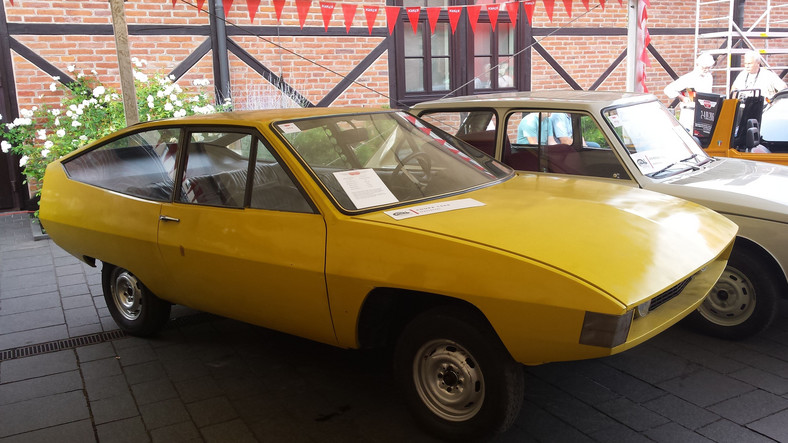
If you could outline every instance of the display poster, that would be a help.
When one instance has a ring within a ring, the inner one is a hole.
[[[391,192],[373,169],[360,169],[356,170],[334,172],[334,175],[340,185],[357,208],[360,209],[397,202],[398,200]]]

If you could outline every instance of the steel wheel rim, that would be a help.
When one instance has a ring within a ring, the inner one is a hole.
[[[454,422],[466,421],[474,417],[481,409],[485,395],[485,385],[482,372],[474,357],[464,348],[454,341],[443,339],[431,341],[423,345],[416,354],[413,366],[413,377],[417,392],[425,406],[433,413],[443,419]]]
[[[731,266],[727,266],[722,276],[705,299],[698,309],[705,318],[718,325],[725,326],[736,326],[746,321],[754,312],[756,304],[756,291],[750,280],[739,270]]]
[[[114,303],[118,311],[125,319],[133,321],[138,319],[141,313],[142,305],[142,293],[141,286],[137,278],[132,274],[125,270],[121,270],[114,273],[111,290]]]

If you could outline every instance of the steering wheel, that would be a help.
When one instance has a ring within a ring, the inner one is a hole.
[[[423,189],[429,182],[431,178],[431,159],[425,152],[414,152],[401,159],[397,159],[399,163],[392,172],[392,177],[395,177],[401,173],[416,185]],[[422,173],[422,178],[420,179],[408,170],[405,166],[415,159]]]

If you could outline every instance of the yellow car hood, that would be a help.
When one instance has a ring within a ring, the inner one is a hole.
[[[733,239],[738,227],[727,219],[699,205],[669,196],[639,189],[600,182],[526,174],[521,175],[503,183],[440,201],[472,199],[483,205],[397,220],[383,211],[364,215],[363,219],[424,231],[504,251],[539,262],[577,277],[607,293],[628,306],[658,294],[700,269],[723,252]]]

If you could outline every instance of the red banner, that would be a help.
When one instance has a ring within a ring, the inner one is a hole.
[[[343,3],[342,6],[344,18],[344,22],[346,29],[346,33],[349,33],[355,14],[357,6],[356,4]]]
[[[386,17],[389,33],[391,35],[396,24],[398,20],[400,12],[400,7],[396,6],[386,6]]]
[[[427,7],[426,10],[427,10],[428,20],[430,27],[431,33],[434,35],[437,22],[442,8],[440,7]]]
[[[277,19],[278,22],[281,22],[281,16],[285,2],[285,0],[273,0],[274,5]],[[202,0],[203,2],[206,0]]]
[[[518,13],[520,2],[506,2],[505,5],[513,27],[516,25]],[[530,16],[529,18],[529,24],[530,22]],[[534,0],[530,0],[533,2]]]
[[[407,7],[406,10],[407,15],[412,27],[414,34],[417,34],[418,30],[418,23],[420,15],[421,7]]]
[[[582,2],[587,12],[588,12],[590,8],[589,1],[590,0],[582,0]],[[600,0],[601,3],[604,0]]]
[[[605,7],[605,0],[599,0],[600,4],[602,8],[602,11],[604,11]]]
[[[473,33],[475,33],[479,15],[481,10],[481,6],[477,5],[470,5],[465,8],[467,13],[469,22]]]
[[[500,4],[487,4],[486,8],[487,10],[491,25],[492,30],[495,31],[498,17],[500,10]]]
[[[223,7],[224,11],[225,19],[226,19],[232,6],[233,0],[222,0]]]
[[[363,6],[363,7],[368,27],[369,33],[371,35],[379,8],[378,6],[367,6]]]
[[[532,19],[535,8],[536,2],[536,0],[525,0],[523,3],[529,25],[533,24],[532,23]]]
[[[552,23],[553,19],[554,5],[554,1],[556,0],[543,0],[544,6],[545,6],[545,10],[548,16],[550,22]]]
[[[452,34],[454,34],[463,8],[454,6],[452,7],[448,7],[448,13]]]
[[[568,15],[571,19],[572,15],[572,0],[563,0],[563,3],[567,12]]]
[[[255,16],[260,4],[261,0],[246,0],[247,2],[247,6],[250,18],[250,23],[253,23],[254,19]]]
[[[303,29],[308,12],[311,6],[311,0],[296,0],[296,4],[298,15],[300,25],[301,29]]]
[[[327,31],[336,4],[333,2],[322,2],[321,0],[320,5],[321,13],[323,20],[324,26],[324,30]]]

